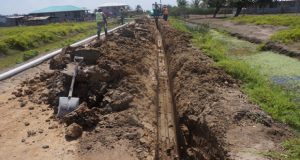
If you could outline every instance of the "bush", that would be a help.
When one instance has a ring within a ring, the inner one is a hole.
[[[0,43],[0,54],[5,54],[7,52],[8,48],[6,44],[7,43],[1,42]]]
[[[26,61],[38,55],[40,53],[38,51],[34,50],[29,50],[31,51],[24,52],[23,57],[23,61]]]

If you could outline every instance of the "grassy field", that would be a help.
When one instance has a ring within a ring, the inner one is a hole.
[[[191,27],[186,26],[183,22],[175,20],[171,20],[171,24],[176,28],[183,31],[193,33],[193,41],[194,45],[200,48],[204,53],[213,58],[218,66],[222,68],[233,77],[242,81],[243,83],[242,88],[249,97],[251,101],[259,105],[275,119],[290,125],[296,132],[300,133],[300,111],[299,104],[297,101],[297,93],[293,90],[287,90],[280,85],[273,83],[271,77],[277,74],[281,75],[287,70],[293,70],[296,72],[286,74],[293,75],[300,75],[296,68],[287,68],[290,67],[300,67],[300,62],[296,62],[285,59],[280,63],[292,64],[285,66],[280,66],[284,68],[277,71],[279,72],[267,74],[269,69],[273,70],[277,65],[276,61],[280,61],[282,57],[276,57],[275,53],[270,53],[273,57],[274,62],[265,62],[263,58],[254,56],[260,55],[263,57],[262,53],[255,48],[259,48],[248,42],[239,40],[222,33],[211,30],[204,26]],[[284,153],[277,154],[273,153],[267,154],[270,156],[275,156],[281,159],[296,159],[300,157],[300,137],[284,142],[283,147],[286,149]],[[266,65],[271,65],[263,71],[260,69]]]
[[[27,60],[39,54],[48,52],[55,49],[66,46],[89,36],[96,34],[96,26],[95,22],[84,22],[80,23],[68,23],[52,24],[40,26],[34,26],[12,27],[4,27],[0,28],[0,69],[6,68],[22,62]],[[116,25],[114,24],[110,24],[109,28]]]
[[[282,26],[286,26],[289,28],[288,29],[280,31],[275,34],[271,37],[271,40],[280,42],[288,44],[294,42],[300,42],[300,17],[299,15],[291,14],[280,14],[276,15],[251,15],[236,17],[232,19],[233,21],[241,23],[250,23],[258,25],[267,25]]]

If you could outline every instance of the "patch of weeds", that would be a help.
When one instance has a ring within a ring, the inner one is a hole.
[[[0,42],[0,53],[6,54],[5,53],[7,52],[8,48],[6,44],[2,42]]]
[[[249,15],[236,17],[232,18],[233,21],[243,23],[251,23],[259,25],[266,25],[285,26],[293,26],[300,25],[300,16],[299,16],[295,14],[270,14],[268,15]]]
[[[271,40],[280,42],[288,44],[291,43],[296,42],[300,42],[300,25],[298,26],[284,30],[283,30],[276,32],[273,36],[272,34]]]
[[[20,64],[24,62],[23,59],[17,59],[15,63],[18,64]]]
[[[39,52],[35,50],[32,50],[24,52],[23,57],[23,61],[26,61],[38,55],[39,53]]]
[[[264,50],[266,43],[262,43],[260,44],[256,47],[256,51],[265,51],[265,48]]]
[[[300,138],[296,138],[288,140],[283,143],[283,147],[285,152],[284,153],[271,151],[266,153],[262,153],[266,156],[274,159],[278,159],[295,160],[299,160],[300,154]]]

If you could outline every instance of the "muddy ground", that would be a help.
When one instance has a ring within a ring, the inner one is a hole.
[[[108,36],[105,40],[94,41],[87,45],[75,48],[67,47],[62,54],[36,68],[1,83],[0,108],[1,115],[0,144],[0,157],[7,159],[41,159],[45,157],[49,159],[172,159],[217,159],[264,159],[262,152],[281,150],[280,145],[281,141],[290,136],[289,130],[283,125],[275,122],[257,106],[250,103],[245,95],[240,91],[238,82],[230,77],[222,70],[214,66],[213,61],[191,45],[191,35],[186,34],[175,30],[166,23],[160,22],[159,32],[151,19],[137,19],[136,22]],[[75,64],[72,60],[74,56],[81,56],[85,58],[84,63],[80,65],[73,96],[80,98],[80,105],[77,110],[66,115],[60,119],[56,118],[59,97],[67,96],[73,69]],[[161,138],[162,133],[170,134],[173,130],[176,135],[174,141],[166,142],[167,137]],[[165,112],[167,119],[161,119],[164,106],[160,105],[167,105],[166,109],[173,109]],[[159,125],[168,120],[165,126]],[[162,49],[159,44],[162,39]]]
[[[290,44],[284,44],[276,42],[274,42],[270,40],[271,36],[277,32],[278,31],[285,29],[288,27],[280,26],[265,25],[243,24],[238,23],[222,18],[214,18],[205,16],[197,15],[191,15],[186,21],[191,23],[208,25],[212,28],[214,28],[218,30],[225,31],[233,36],[246,40],[253,43],[264,44],[263,50],[271,50],[276,52],[300,59],[300,52],[299,43],[297,42]]]

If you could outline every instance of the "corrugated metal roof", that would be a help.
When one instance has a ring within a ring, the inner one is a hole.
[[[26,20],[31,21],[44,20],[46,20],[50,18],[50,16],[44,16],[40,17],[30,17]]]
[[[104,3],[99,6],[100,7],[108,7],[121,6],[128,6],[128,4],[123,3],[111,2],[107,2],[109,3]]]
[[[63,6],[52,6],[38,10],[32,12],[29,14],[36,13],[46,13],[57,12],[61,12],[76,11],[81,11],[85,10],[85,9],[70,5],[67,5]]]
[[[9,16],[6,18],[13,19],[24,18],[24,16]]]

